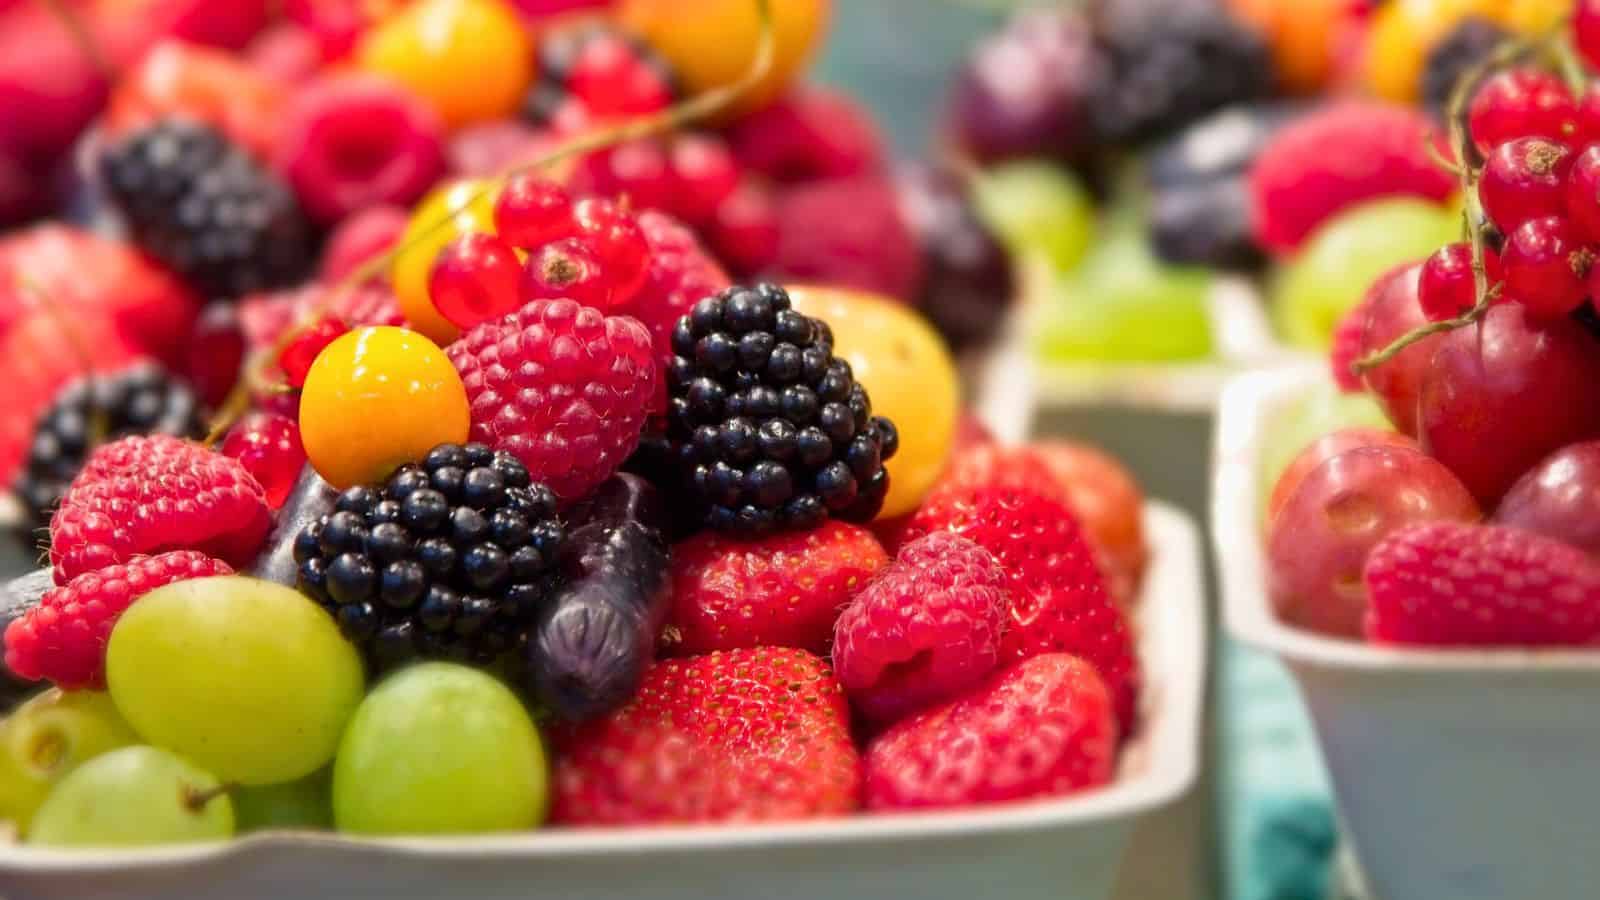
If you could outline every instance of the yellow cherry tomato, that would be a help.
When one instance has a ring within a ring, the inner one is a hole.
[[[470,422],[468,399],[461,378],[444,352],[426,337],[408,329],[380,326],[362,328],[345,334],[324,348],[310,368],[301,396],[299,415],[302,442],[310,464],[328,483],[340,489],[384,479],[402,464],[419,460],[440,443],[463,443],[468,437]]]
[[[456,238],[469,232],[494,233],[492,182],[481,179],[464,179],[440,186],[423,199],[414,210],[398,246],[403,248],[395,260],[392,270],[393,288],[402,312],[411,326],[440,345],[448,344],[459,336],[460,330],[436,310],[430,297],[428,283],[431,268],[441,249]]]
[[[834,354],[850,363],[855,377],[866,389],[875,415],[885,416],[895,424],[899,435],[899,451],[887,463],[890,479],[889,491],[879,519],[895,518],[915,510],[943,470],[952,445],[960,404],[960,391],[955,364],[942,339],[927,321],[907,306],[876,295],[834,288],[792,287],[788,289],[796,310],[826,322],[834,334]]]
[[[419,0],[365,33],[354,56],[358,67],[395,79],[431,104],[450,128],[513,115],[534,75],[533,50],[530,37],[516,10],[503,0]]]

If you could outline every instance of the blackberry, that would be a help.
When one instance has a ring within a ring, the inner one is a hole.
[[[881,508],[890,480],[883,464],[898,449],[898,433],[889,419],[872,416],[869,397],[846,361],[834,358],[829,326],[794,309],[784,289],[766,284],[754,288],[734,287],[700,301],[676,324],[671,337],[674,356],[668,368],[669,404],[667,436],[677,476],[706,526],[758,536],[775,530],[812,528],[831,516],[858,523],[870,520]]]
[[[94,446],[126,435],[159,433],[185,437],[199,436],[203,428],[198,400],[188,385],[170,377],[161,366],[149,361],[109,375],[84,377],[63,387],[36,425],[28,455],[13,489],[26,508],[30,529],[42,531],[48,524],[52,513]]]
[[[293,285],[307,277],[315,260],[312,229],[288,187],[215,129],[188,120],[165,119],[131,134],[108,150],[99,163],[108,190],[130,225],[133,238],[142,248],[174,269],[211,298],[235,298],[248,293]]]
[[[554,584],[565,529],[556,516],[556,498],[546,486],[532,482],[526,468],[514,456],[475,444],[438,446],[419,464],[404,465],[381,486],[357,486],[340,493],[332,511],[311,522],[296,537],[293,550],[300,587],[332,613],[346,637],[364,649],[376,668],[388,668],[421,656],[487,665],[519,651]]]
[[[1480,17],[1472,16],[1463,19],[1427,53],[1421,78],[1421,90],[1424,106],[1431,111],[1442,121],[1447,118],[1449,103],[1458,82],[1474,66],[1481,62],[1500,45],[1511,37],[1510,32],[1491,21]],[[1469,97],[1475,86],[1469,90]]]
[[[986,343],[996,336],[1016,292],[1012,262],[1006,251],[977,214],[962,178],[952,172],[920,164],[902,169],[897,180],[903,214],[919,239],[925,266],[916,303],[955,350]]]
[[[1259,34],[1220,11],[1177,3],[1170,14],[1148,16],[1141,27],[1110,28],[1102,35],[1110,76],[1098,82],[1099,94],[1090,105],[1095,129],[1101,139],[1111,142],[1137,142],[1171,132],[1225,105],[1268,96],[1274,83],[1270,49]]]

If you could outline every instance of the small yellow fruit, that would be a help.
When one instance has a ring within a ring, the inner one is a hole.
[[[1494,18],[1500,7],[1500,0],[1394,0],[1380,8],[1373,18],[1368,35],[1365,61],[1367,80],[1374,93],[1386,99],[1404,103],[1414,103],[1420,94],[1420,82],[1427,53],[1463,19],[1470,16]]]
[[[890,477],[889,491],[879,518],[894,518],[914,511],[944,469],[951,448],[960,406],[960,389],[954,361],[940,336],[922,317],[904,305],[875,295],[834,288],[790,287],[789,292],[795,308],[805,314],[825,321],[833,332],[835,354],[849,363],[857,380],[866,388],[875,415],[885,416],[895,424],[899,435],[899,451],[886,464]]]
[[[530,37],[516,10],[502,0],[419,0],[368,31],[354,53],[359,68],[392,78],[431,104],[451,128],[513,115],[533,77],[533,51]]]
[[[339,489],[382,480],[402,464],[419,460],[438,443],[463,443],[469,434],[470,416],[467,395],[459,374],[441,349],[421,334],[403,328],[380,326],[354,330],[325,347],[308,372],[300,403],[301,437],[309,462],[328,483]]]
[[[428,288],[429,275],[434,262],[443,247],[461,235],[471,232],[494,233],[492,182],[480,179],[464,179],[437,187],[417,205],[397,246],[403,248],[396,257],[392,269],[392,285],[402,312],[411,326],[441,346],[459,337],[460,330],[434,307]]]

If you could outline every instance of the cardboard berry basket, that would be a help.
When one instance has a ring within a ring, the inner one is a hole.
[[[1590,713],[1600,692],[1600,652],[1400,650],[1326,638],[1278,622],[1269,605],[1256,493],[1258,457],[1267,422],[1324,372],[1299,368],[1245,375],[1231,382],[1224,392],[1215,447],[1212,525],[1225,625],[1232,637],[1277,655],[1291,672],[1308,706],[1342,818],[1374,896],[1396,900],[1539,898],[1543,900],[1594,898],[1600,881],[1600,862],[1591,827],[1600,809],[1600,719]]]
[[[482,837],[365,839],[307,832],[260,833],[225,843],[72,853],[0,842],[0,899],[65,900],[208,898],[235,900],[411,898],[607,900],[648,896],[656,900],[819,896],[845,898],[915,897],[921,900],[965,900],[999,890],[1010,900],[1101,900],[1108,895],[1135,820],[1183,795],[1196,777],[1200,707],[1204,680],[1203,586],[1196,529],[1186,515],[1154,502],[1145,512],[1152,553],[1140,606],[1140,652],[1146,675],[1141,729],[1124,748],[1115,782],[1102,789],[1063,799],[992,808],[908,815],[868,816],[776,825],[573,830],[560,829]]]

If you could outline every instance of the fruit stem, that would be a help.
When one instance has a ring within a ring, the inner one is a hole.
[[[99,75],[110,84],[115,80],[116,72],[91,32],[78,12],[72,9],[62,0],[38,0],[51,15],[59,21]]]
[[[502,171],[489,180],[489,184],[466,199],[460,208],[467,208],[498,192],[509,178],[547,168],[571,158],[619,144],[669,132],[719,114],[757,86],[772,70],[777,48],[770,0],[754,0],[760,29],[753,61],[737,81],[705,92],[663,110],[570,138],[538,159]],[[452,210],[422,228],[415,236],[362,263],[332,286],[289,327],[268,352],[247,363],[240,379],[219,410],[204,441],[204,446],[213,446],[249,408],[252,390],[263,383],[267,365],[303,333],[317,322],[338,301],[369,280],[383,276],[400,255],[452,222],[458,211]]]
[[[199,814],[209,802],[221,796],[228,795],[237,790],[238,785],[231,783],[223,783],[208,789],[200,790],[186,784],[181,786],[181,796],[183,804],[191,813]]]

